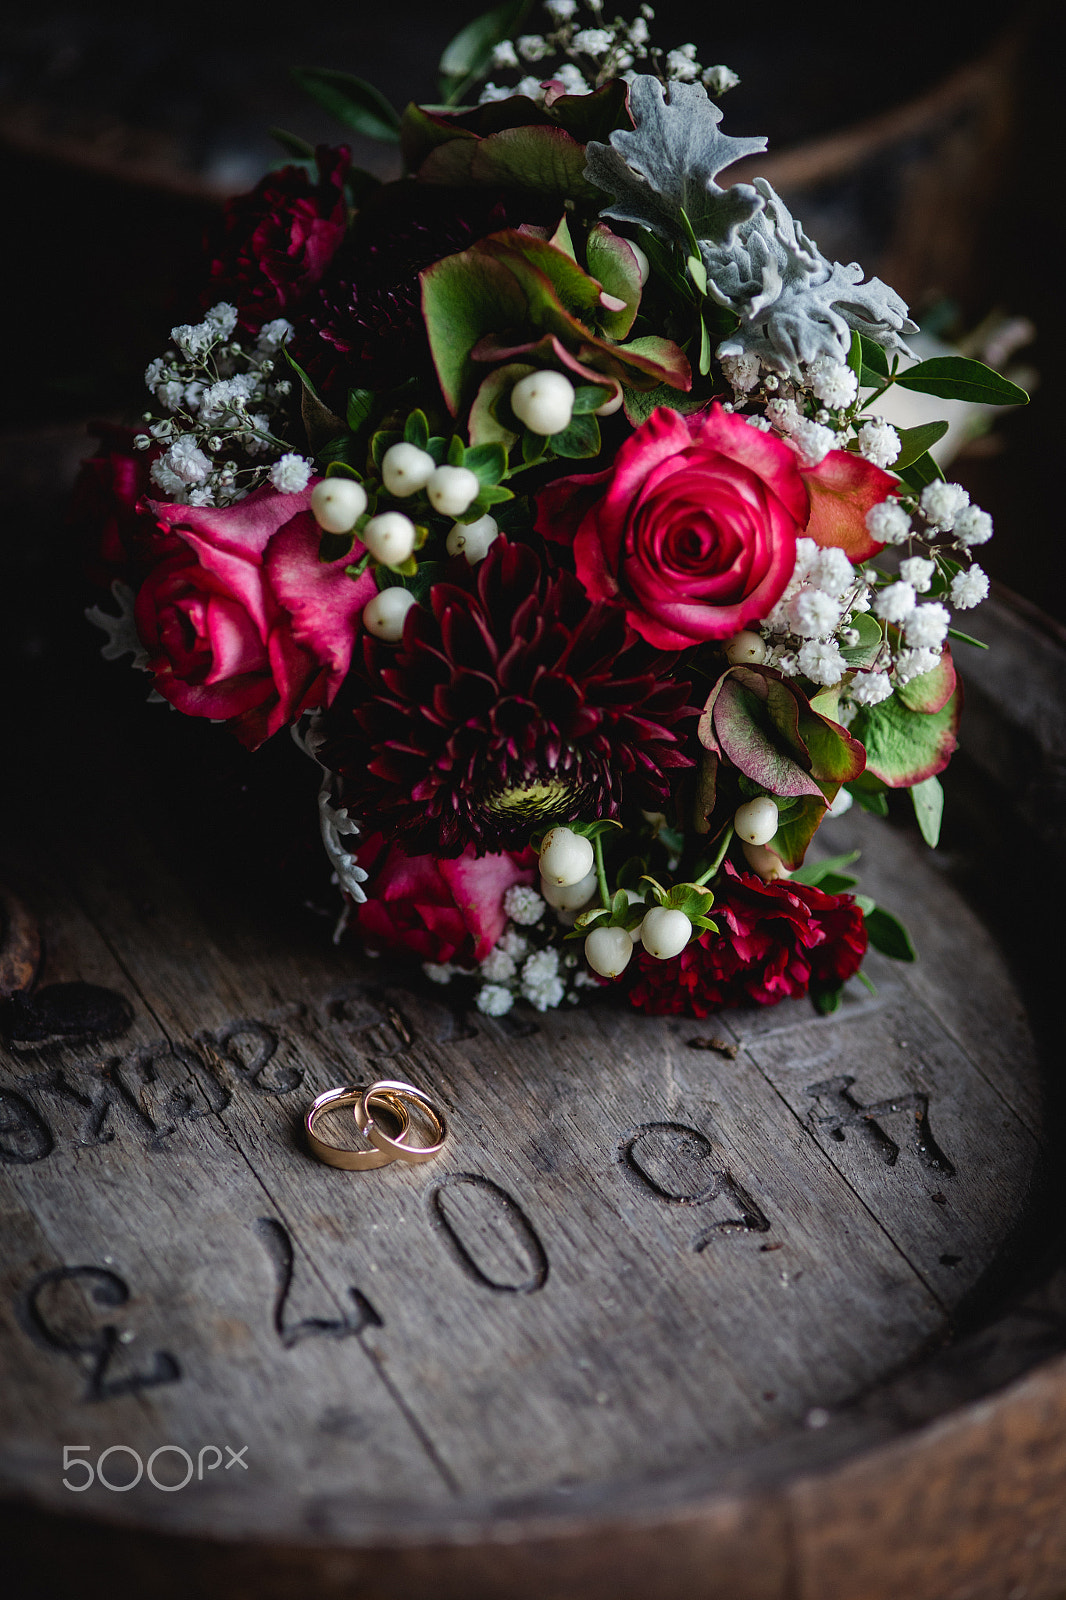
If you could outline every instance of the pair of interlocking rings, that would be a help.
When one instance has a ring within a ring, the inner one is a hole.
[[[440,1152],[449,1132],[444,1114],[422,1090],[403,1081],[380,1080],[365,1088],[335,1088],[317,1096],[305,1117],[305,1129],[310,1150],[320,1161],[337,1168],[362,1171],[379,1168],[397,1160],[412,1164],[427,1161]],[[324,1141],[316,1131],[316,1125],[325,1114],[352,1106],[357,1128],[371,1146],[362,1149],[337,1146]],[[413,1133],[412,1110],[423,1134],[430,1133],[429,1143],[408,1143],[408,1136]],[[373,1114],[384,1110],[396,1124],[396,1134],[387,1132]]]

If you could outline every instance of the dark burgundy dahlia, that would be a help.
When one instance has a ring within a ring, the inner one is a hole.
[[[606,603],[591,604],[573,575],[547,570],[534,550],[499,537],[479,566],[433,586],[429,606],[411,608],[400,648],[365,637],[362,668],[354,668],[325,718],[326,741],[319,755],[342,779],[342,804],[409,852],[455,856],[471,845],[480,853],[520,848],[543,820],[590,819],[643,808],[661,809],[670,792],[669,773],[692,765],[679,740],[695,710],[685,704],[687,687],[668,676],[672,661],[647,647],[629,628],[620,610]]]
[[[293,356],[311,376],[320,394],[342,415],[349,387],[388,389],[420,372],[431,373],[432,366],[421,306],[420,271],[493,232],[523,223],[558,222],[558,203],[536,196],[509,196],[499,191],[450,188],[406,180],[383,186],[360,211],[329,274],[308,303],[291,346]]]
[[[642,950],[630,967],[629,1000],[638,1009],[654,1014],[688,1013],[701,1017],[714,1011],[751,1001],[765,1005],[806,994],[811,986],[833,988],[857,972],[868,945],[863,913],[850,894],[830,895],[817,888],[785,880],[765,882],[752,873],[739,873],[728,863],[711,914],[720,929],[693,940],[678,957],[661,962]]]

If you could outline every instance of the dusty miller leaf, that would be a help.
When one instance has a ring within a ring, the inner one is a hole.
[[[724,189],[715,181],[719,173],[744,156],[765,151],[766,138],[734,138],[719,131],[722,113],[709,99],[703,86],[674,81],[664,88],[655,76],[637,76],[630,85],[629,106],[636,129],[613,131],[609,144],[588,142],[585,178],[614,197],[602,214],[615,219],[648,227],[655,233],[685,241],[686,233],[680,214],[683,209],[698,237],[727,243],[738,226],[760,210],[763,202],[750,185],[743,184]]]
[[[900,335],[917,330],[900,295],[875,277],[863,285],[861,266],[828,262],[770,185],[758,177],[753,185],[763,204],[725,243],[701,239],[700,246],[711,297],[738,314],[741,326],[718,346],[718,357],[754,353],[769,367],[785,375],[797,375],[800,363],[810,364],[821,356],[846,363],[854,330],[876,345],[910,354]]]

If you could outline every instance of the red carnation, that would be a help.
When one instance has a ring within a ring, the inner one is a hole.
[[[254,332],[272,319],[291,313],[323,277],[346,231],[347,215],[344,182],[351,155],[347,148],[321,145],[316,152],[317,182],[300,166],[287,166],[269,174],[248,194],[234,198],[228,204],[210,270],[210,284],[203,297],[204,310],[221,300],[237,305],[241,327]]]
[[[747,872],[737,873],[729,862],[711,914],[720,927],[717,934],[708,932],[693,940],[678,957],[662,962],[641,951],[633,964],[628,996],[633,1007],[654,1014],[689,1013],[699,1017],[749,1001],[766,1006],[807,993],[810,985],[832,987],[857,973],[868,945],[864,917],[851,894],[829,895],[818,888],[782,879],[766,882]]]

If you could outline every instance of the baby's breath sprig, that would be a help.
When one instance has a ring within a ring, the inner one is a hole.
[[[281,493],[299,493],[306,487],[313,470],[312,462],[294,451],[275,428],[293,388],[289,376],[276,376],[279,357],[294,329],[283,317],[264,325],[251,347],[233,337],[237,321],[236,307],[222,302],[211,309],[201,323],[180,325],[171,330],[172,348],[149,364],[145,376],[147,388],[166,414],[143,413],[149,428],[135,439],[137,449],[149,449],[154,441],[165,448],[151,468],[151,479],[170,500],[201,507],[232,505],[268,480]]]

